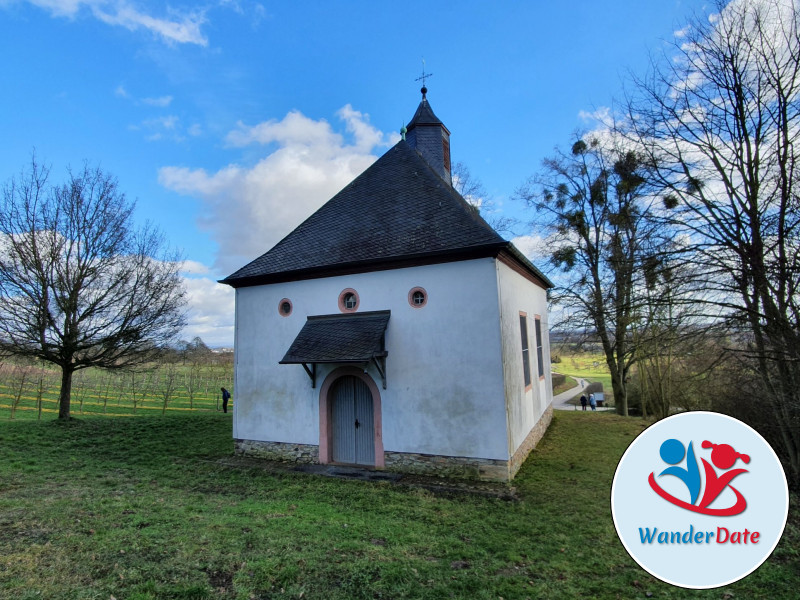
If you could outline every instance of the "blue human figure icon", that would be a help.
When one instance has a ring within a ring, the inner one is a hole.
[[[673,475],[682,480],[687,487],[690,494],[690,503],[694,505],[700,493],[701,483],[700,472],[691,441],[687,451],[684,447],[683,443],[676,439],[668,439],[661,444],[660,451],[660,455],[664,462],[673,466],[667,468],[660,473],[659,476],[668,475]],[[683,460],[685,454],[686,458],[686,468],[675,466]]]

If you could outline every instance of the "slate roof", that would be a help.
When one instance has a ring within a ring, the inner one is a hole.
[[[359,313],[310,316],[279,364],[367,362],[376,356],[384,355],[384,335],[390,316],[390,311],[375,311]]]
[[[445,128],[449,134],[450,133],[439,118],[434,114],[430,105],[424,96],[423,99],[419,105],[411,121],[407,126],[407,130],[410,131],[418,125],[439,125]]]
[[[220,282],[240,287],[418,265],[496,256],[501,252],[510,252],[526,272],[532,273],[548,287],[553,287],[548,279],[510,244],[497,234],[461,196],[433,170],[417,151],[401,140],[361,174],[270,250]]]

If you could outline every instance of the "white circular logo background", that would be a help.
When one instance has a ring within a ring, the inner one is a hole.
[[[775,452],[757,432],[744,423],[723,414],[697,411],[678,414],[657,422],[639,435],[626,450],[617,467],[611,491],[612,516],[620,540],[631,557],[647,572],[670,584],[693,589],[713,588],[731,583],[751,573],[767,559],[779,541],[787,520],[789,500],[786,478]]]

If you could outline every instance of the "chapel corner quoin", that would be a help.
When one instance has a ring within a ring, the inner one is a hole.
[[[274,460],[362,466],[399,472],[504,481],[512,479],[553,418],[547,302],[547,291],[553,284],[509,242],[500,237],[453,188],[450,164],[450,132],[433,112],[423,86],[421,102],[398,143],[274,247],[222,281],[236,289],[235,380],[234,434],[236,453]]]

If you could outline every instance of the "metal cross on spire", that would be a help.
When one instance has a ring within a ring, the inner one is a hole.
[[[423,68],[421,77],[415,79],[415,81],[422,81],[422,87],[421,91],[424,99],[427,92],[426,83],[426,79],[434,75],[431,73],[426,74],[425,69],[425,62],[424,57],[422,60]]]

